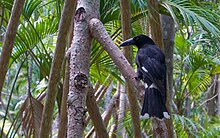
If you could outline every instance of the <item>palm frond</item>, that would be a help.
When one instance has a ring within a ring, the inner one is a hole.
[[[204,128],[197,122],[183,116],[177,115],[178,114],[173,114],[174,126],[177,134],[175,135],[186,137],[193,136],[197,136],[201,133],[200,132],[204,131]]]
[[[25,3],[24,8],[23,6],[23,11],[22,15],[29,19],[32,15],[33,13],[36,9],[42,2],[41,0],[27,0]]]
[[[215,37],[219,38],[220,36],[219,24],[218,23],[219,15],[208,10],[198,6],[190,1],[184,0],[181,1],[177,0],[163,0],[161,3],[161,5],[169,11],[171,16],[172,16],[176,23],[180,23],[182,19],[183,20],[185,25],[189,26],[190,25],[192,26],[197,25],[199,26],[208,32],[212,33]]]
[[[40,53],[41,53],[45,52],[47,44],[48,38],[48,36],[54,35],[57,31],[58,27],[58,22],[56,18],[52,18],[48,17],[50,18],[39,19],[39,21],[35,22],[33,21],[29,23],[20,25],[19,28],[15,42],[15,46],[12,53],[12,59],[18,59],[19,59],[20,55],[24,54],[25,51],[28,50],[32,51],[33,48],[37,48],[35,49]],[[11,60],[10,65],[15,61],[13,60]],[[47,54],[47,58],[51,56]],[[36,58],[37,56],[35,55],[34,57]],[[46,40],[46,43],[43,42]],[[51,58],[50,61],[52,60]]]

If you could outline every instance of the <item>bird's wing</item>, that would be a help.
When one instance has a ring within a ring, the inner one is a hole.
[[[148,79],[152,82],[158,87],[161,92],[162,95],[165,96],[166,88],[166,68],[165,63],[161,63],[161,60],[157,58],[159,57],[157,56],[149,56],[145,53],[147,52],[145,52],[137,54],[136,61],[138,65],[139,63],[139,67],[142,72],[143,76],[143,81],[147,76],[147,80]],[[147,51],[150,52],[152,51]]]

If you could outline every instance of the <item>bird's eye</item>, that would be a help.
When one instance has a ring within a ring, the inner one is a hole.
[[[139,37],[135,37],[134,39],[136,42],[140,40],[140,38]]]

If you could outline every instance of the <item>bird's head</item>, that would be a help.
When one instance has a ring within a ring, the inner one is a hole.
[[[138,48],[138,49],[143,47],[145,45],[155,45],[154,41],[149,37],[145,35],[139,35],[137,36],[136,36],[127,40],[126,40],[120,44],[120,48],[121,47],[132,45],[136,45]]]

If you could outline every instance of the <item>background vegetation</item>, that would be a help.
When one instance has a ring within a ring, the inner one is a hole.
[[[220,2],[208,0],[181,0],[160,0],[159,12],[172,17],[175,23],[175,28],[173,72],[173,85],[172,106],[173,120],[175,135],[179,137],[216,137],[220,136],[220,84],[219,80],[220,66],[219,50],[220,41]],[[30,136],[39,129],[39,124],[35,123],[40,121],[43,105],[49,77],[52,60],[58,33],[58,27],[64,3],[64,0],[26,0],[20,20],[12,54],[10,60],[0,100],[0,124],[1,136],[10,137],[15,137]],[[93,41],[90,57],[90,80],[96,92],[96,97],[101,114],[105,111],[111,100],[119,88],[117,86],[118,82],[125,84],[120,73],[109,56],[103,49],[98,42]],[[120,16],[120,3],[116,0],[100,0],[100,18],[109,34],[117,46],[122,42],[122,34]],[[132,37],[138,34],[149,34],[148,27],[148,20],[147,5],[146,1],[138,0],[131,0]],[[127,137],[132,137],[133,132],[128,102],[126,102],[125,115],[124,120],[118,120],[119,108],[117,102],[112,112],[111,117],[107,126],[107,131],[119,136],[119,132],[123,132]],[[13,4],[13,0],[2,0],[0,3],[0,53],[2,48],[7,25],[9,20]],[[64,75],[64,64],[63,69],[62,78],[58,87],[58,93],[53,116],[54,120],[51,136],[57,136],[58,130],[57,123],[59,117]],[[152,128],[150,120],[141,120],[141,128],[144,135],[153,136]],[[87,125],[84,134],[87,135],[92,127],[92,122],[87,118]],[[132,49],[133,61],[137,49]],[[116,123],[117,129],[113,130],[111,129]],[[27,95],[34,97],[31,102]]]

